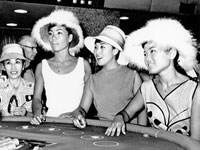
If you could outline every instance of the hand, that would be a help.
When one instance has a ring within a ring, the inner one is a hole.
[[[115,132],[117,132],[116,135],[119,136],[121,132],[124,134],[126,134],[125,129],[125,124],[122,116],[121,115],[117,115],[117,117],[116,115],[110,127],[108,127],[105,133],[105,135],[110,136],[114,136]]]
[[[84,117],[80,114],[78,116],[73,119],[73,123],[76,127],[81,128],[85,128],[86,126],[86,121]]]
[[[34,125],[39,125],[46,120],[45,116],[41,114],[39,115],[35,115],[31,118],[30,123]]]
[[[26,112],[26,111],[25,107],[16,107],[13,111],[13,115],[18,116],[25,116]]]

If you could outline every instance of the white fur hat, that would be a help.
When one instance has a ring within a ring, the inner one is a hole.
[[[176,48],[179,54],[178,63],[185,71],[187,71],[193,68],[197,62],[196,57],[197,50],[196,47],[196,41],[188,30],[186,30],[180,22],[174,19],[168,18],[158,18],[160,19],[155,19],[148,21],[146,25],[143,27],[131,33],[130,34],[127,38],[125,45],[124,52],[126,56],[129,60],[129,62],[137,66],[138,68],[147,70],[147,67],[144,62],[144,54],[142,46],[143,43],[149,41],[155,41],[155,42],[160,44],[163,46],[167,46]]]
[[[77,18],[74,14],[74,13],[68,10],[62,9],[56,9],[47,16],[42,18],[37,21],[33,27],[32,32],[32,36],[35,38],[39,45],[41,45],[45,50],[52,51],[48,38],[48,26],[51,24],[64,25],[72,30],[73,38],[73,39],[70,45],[70,51],[72,54],[76,53],[80,51],[80,48],[83,48],[84,44],[83,33],[81,28],[79,24],[79,20]]]

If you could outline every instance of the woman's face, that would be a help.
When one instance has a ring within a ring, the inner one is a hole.
[[[16,58],[12,58],[14,59],[8,59],[4,61],[4,65],[6,72],[8,76],[8,78],[13,79],[19,78],[21,77],[21,73],[23,69],[23,63],[22,59]]]
[[[98,64],[98,65],[103,66],[108,65],[111,61],[115,59],[115,56],[113,50],[113,46],[107,43],[102,41],[99,41],[95,43],[94,53],[96,60]]]
[[[64,26],[60,25],[55,25],[57,26],[54,26],[51,28],[50,29],[48,33],[49,33],[49,41],[52,48],[55,52],[58,51],[62,50],[69,47],[69,43],[72,41],[73,35],[68,33],[68,32]]]
[[[166,52],[165,48],[161,46],[160,46],[154,42],[150,41],[148,42],[144,45],[144,60],[147,67],[148,67],[149,73],[154,74],[158,74],[164,70],[168,67],[169,67],[170,63],[171,58],[170,60],[168,53],[169,52]]]

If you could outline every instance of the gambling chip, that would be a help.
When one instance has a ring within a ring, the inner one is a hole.
[[[149,134],[143,134],[143,137],[148,138],[149,136]]]
[[[26,130],[35,128],[36,127],[25,125],[21,126],[15,128],[21,130]]]
[[[95,141],[93,144],[93,145],[103,147],[114,147],[119,145],[119,143],[114,141]]]
[[[7,128],[9,126],[5,125],[1,124],[3,125],[0,125],[0,128]]]
[[[103,139],[104,137],[105,136],[97,135],[83,135],[82,137],[81,135],[81,139],[90,140],[94,140]]]
[[[28,124],[27,126],[22,126],[23,129],[28,129],[29,128]]]

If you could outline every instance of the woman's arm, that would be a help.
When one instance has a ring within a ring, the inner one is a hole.
[[[81,101],[79,106],[75,111],[73,116],[74,118],[73,122],[75,126],[80,127],[78,128],[82,128],[86,127],[86,123],[85,118],[86,115],[89,110],[90,107],[92,103],[93,97],[93,95],[90,89],[90,78],[86,83],[84,89]]]
[[[145,125],[146,127],[147,123],[147,116],[146,111],[144,106],[142,110],[138,112],[137,120],[137,124],[141,125]],[[135,76],[134,85],[134,96],[140,88],[142,83],[142,80],[140,76],[137,71],[134,72],[136,72]]]
[[[199,84],[194,95],[192,106],[191,111],[191,137],[195,139],[200,141],[200,86]]]
[[[139,111],[144,107],[144,103],[142,95],[140,90],[139,89],[132,101],[127,105],[125,109],[124,109],[114,117],[112,124],[108,128],[105,133],[108,136],[114,136],[115,132],[118,137],[122,131],[123,134],[127,133],[125,131],[125,122],[128,122],[130,118],[133,118],[137,113]]]
[[[135,77],[133,85],[133,94],[135,95],[141,86],[142,82],[142,80],[140,76],[137,72],[136,70],[135,73]]]
[[[42,63],[39,63],[36,68],[35,76],[35,80],[34,93],[32,105],[33,113],[34,116],[31,121],[31,124],[38,124],[36,125],[40,124],[43,118],[42,111],[42,94],[44,86],[44,82],[42,74]]]
[[[85,75],[84,79],[85,85],[87,81],[92,73],[90,65],[88,61],[86,60],[84,60],[84,67]]]

